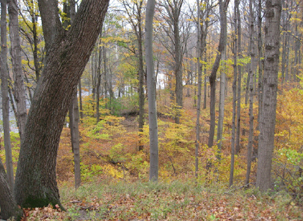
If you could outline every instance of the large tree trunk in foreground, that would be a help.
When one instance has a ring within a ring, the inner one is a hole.
[[[17,205],[10,189],[9,184],[7,180],[7,176],[5,172],[2,162],[0,157],[0,199],[1,217],[3,219],[7,219],[13,217],[18,220],[22,215],[22,211]]]
[[[265,16],[266,20],[265,27],[265,62],[264,67],[263,90],[263,100],[261,113],[259,142],[258,153],[258,158],[257,179],[256,184],[262,192],[268,190],[271,186],[271,172],[272,158],[274,146],[274,138],[276,114],[277,93],[279,57],[280,24],[281,8],[281,0],[266,0],[266,11]]]
[[[83,0],[77,13],[75,19],[68,32],[63,29],[59,20],[58,13],[55,17],[57,34],[53,43],[48,49],[47,53],[47,58],[43,73],[38,83],[28,117],[25,130],[25,135],[21,147],[16,178],[15,196],[18,204],[24,207],[41,207],[50,204],[60,204],[59,194],[56,181],[56,159],[60,136],[73,93],[79,80],[93,48],[95,42],[100,32],[109,1],[107,0]],[[40,0],[39,5],[42,19],[43,29],[49,29],[48,24],[53,15],[49,13],[52,9],[47,8],[48,1]]]
[[[157,117],[156,98],[155,75],[154,71],[153,54],[153,49],[152,45],[153,39],[153,21],[155,4],[155,0],[148,0],[147,4],[146,13],[146,33],[145,40],[146,54],[147,76],[148,95],[149,119],[149,124],[150,146],[150,170],[149,181],[158,181],[158,132]]]

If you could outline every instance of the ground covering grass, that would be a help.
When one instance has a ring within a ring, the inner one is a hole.
[[[245,220],[303,220],[303,211],[301,206],[297,205],[287,193],[283,192],[262,194],[255,189],[246,189],[242,188],[234,189],[227,189],[214,183],[210,186],[199,184],[189,180],[185,181],[176,180],[169,183],[157,182],[128,182],[121,180],[100,178],[83,185],[77,191],[66,183],[61,185],[60,190],[62,203],[67,211],[63,212],[56,208],[50,207],[40,209],[26,210],[27,215],[26,220]]]

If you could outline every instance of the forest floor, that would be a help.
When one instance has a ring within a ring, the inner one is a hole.
[[[241,152],[236,158],[236,168],[234,178],[234,187],[228,188],[230,149],[231,101],[230,96],[226,99],[225,122],[226,131],[224,135],[221,164],[215,164],[212,171],[205,173],[205,162],[210,159],[216,160],[217,150],[202,146],[207,143],[209,123],[209,109],[201,109],[201,148],[199,152],[200,166],[199,180],[195,180],[194,170],[195,136],[195,124],[196,110],[193,96],[184,98],[184,111],[181,125],[175,126],[172,114],[173,108],[169,107],[168,96],[161,95],[158,102],[159,134],[159,183],[148,182],[149,161],[148,138],[148,131],[146,126],[143,134],[144,150],[138,153],[138,135],[137,116],[128,116],[123,118],[107,114],[96,126],[95,118],[87,118],[80,126],[81,146],[80,150],[81,158],[81,174],[82,184],[80,188],[74,190],[73,158],[68,127],[63,129],[58,152],[57,165],[57,178],[62,204],[66,211],[62,211],[55,206],[25,210],[26,217],[22,220],[128,220],[132,221],[147,220],[289,220],[303,220],[303,204],[302,199],[293,199],[293,195],[302,196],[302,184],[300,179],[296,180],[288,186],[298,188],[296,192],[290,192],[295,188],[289,188],[287,193],[282,186],[276,185],[274,191],[262,194],[252,186],[248,189],[243,186],[246,170],[246,153],[247,133],[242,135]],[[290,109],[286,104],[294,103],[295,111],[291,114],[293,119],[301,119],[300,111],[302,95],[295,91],[290,91],[284,97],[280,95],[277,116],[281,118],[278,122],[285,122],[290,125],[283,117],[283,108]],[[248,130],[248,113],[247,106],[242,106],[242,113],[243,131]],[[250,182],[254,184],[256,176],[256,162],[253,163]],[[298,130],[298,136],[292,135],[294,146],[302,141],[298,138],[302,133]],[[285,138],[281,134],[278,138],[277,144],[283,144]],[[276,164],[274,168],[275,173],[280,174],[281,170]],[[286,130],[282,124],[277,132]],[[282,162],[288,162],[284,159],[276,158]],[[148,122],[147,115],[144,122]]]
[[[303,208],[295,203],[286,193],[272,193],[262,194],[254,189],[227,189],[221,186],[214,185],[207,187],[190,182],[173,181],[172,183],[128,182],[121,180],[107,179],[103,177],[99,177],[90,183],[83,185],[77,190],[66,184],[61,185],[60,190],[62,203],[66,210],[64,213],[59,210],[50,206],[45,208],[38,208],[31,210],[25,210],[27,216],[25,220],[131,220],[135,221],[144,220],[282,220],[303,220]],[[187,180],[185,176],[183,180]]]

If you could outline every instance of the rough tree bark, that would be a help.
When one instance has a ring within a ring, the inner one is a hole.
[[[263,89],[263,99],[260,123],[260,131],[258,153],[258,160],[257,177],[256,186],[262,191],[268,190],[271,186],[271,172],[272,158],[274,146],[274,139],[276,112],[278,75],[279,53],[280,28],[281,6],[281,0],[266,0],[265,25],[265,62],[264,66]]]
[[[29,113],[25,129],[24,139],[21,145],[20,153],[16,177],[16,182],[15,195],[17,203],[23,207],[41,207],[50,204],[60,204],[60,199],[56,181],[56,158],[60,136],[71,99],[93,48],[95,42],[100,32],[107,9],[109,0],[83,0],[72,24],[68,32],[64,30],[60,22],[58,14],[57,1],[38,0],[47,50],[47,58],[44,69],[37,86]],[[54,31],[56,35],[54,38],[50,31]]]
[[[12,194],[12,192],[9,186],[9,185],[3,164],[1,158],[0,159],[0,198],[1,218],[4,219],[8,219],[14,217],[13,221],[14,220],[19,220],[23,214],[22,210],[18,207]]]
[[[146,23],[145,30],[146,28],[145,41],[146,62],[147,68],[147,82],[148,90],[149,124],[150,146],[150,168],[149,181],[158,181],[158,130],[157,117],[156,98],[155,75],[154,71],[153,56],[153,43],[152,45],[153,39],[153,21],[155,4],[155,0],[148,0],[147,4],[146,13]]]

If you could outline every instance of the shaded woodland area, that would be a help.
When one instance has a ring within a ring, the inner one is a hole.
[[[195,1],[179,0],[120,0],[110,2],[106,0],[68,0],[58,1],[36,0],[1,0],[1,70],[2,126],[0,153],[0,218],[35,216],[50,210],[54,219],[71,218],[73,204],[82,212],[74,218],[92,219],[87,217],[88,211],[97,211],[93,219],[126,219],[140,216],[144,219],[167,219],[170,215],[175,219],[183,219],[188,216],[172,213],[178,204],[168,210],[131,212],[126,215],[115,207],[100,205],[110,204],[111,190],[123,193],[125,204],[136,207],[136,198],[149,198],[154,188],[160,205],[166,201],[189,202],[190,220],[241,218],[254,220],[258,217],[270,217],[275,213],[286,218],[300,218],[303,199],[303,156],[302,135],[303,93],[302,68],[303,2],[299,0],[224,0],[199,0]],[[229,213],[229,207],[212,205],[217,212],[213,214],[203,210],[208,202],[201,198],[215,197],[223,205],[230,199],[209,195],[213,192],[201,189],[216,186],[226,194],[237,189],[248,190],[253,202],[257,191],[267,194],[286,194],[288,200],[284,215],[273,211],[259,215],[244,212],[253,205],[244,203],[246,210],[236,205],[233,213]],[[94,199],[88,208],[81,196],[76,200],[64,193],[63,203],[59,192],[74,188],[76,195],[90,184],[96,182],[104,183],[104,201],[99,203]],[[141,193],[120,190],[119,181],[136,189],[143,188]],[[164,192],[171,188],[181,192],[182,197]],[[61,217],[60,212],[65,210],[68,215]],[[205,212],[197,214],[197,208]],[[242,215],[235,215],[239,209]]]

